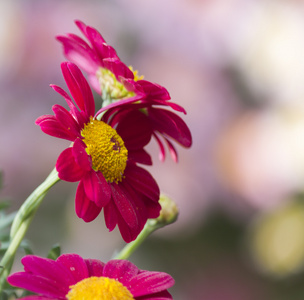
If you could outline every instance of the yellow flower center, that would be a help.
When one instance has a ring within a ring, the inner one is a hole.
[[[123,84],[116,79],[116,77],[110,70],[103,68],[100,67],[97,71],[96,75],[98,79],[101,88],[102,94],[104,99],[113,100],[120,100],[124,98],[134,97],[135,93],[131,91],[128,91]],[[137,70],[133,70],[132,66],[129,66],[129,69],[133,72],[134,76],[134,80],[137,81],[143,79],[143,76],[138,76],[138,72]]]
[[[86,145],[86,152],[91,156],[92,160],[92,166],[94,170],[102,172],[107,182],[118,182],[122,180],[128,157],[128,152],[121,137],[117,134],[116,130],[107,124],[101,121],[91,118],[89,123],[85,124],[84,128],[82,129],[81,134],[84,138],[83,140]]]
[[[70,290],[66,296],[68,300],[128,300],[134,300],[133,296],[127,288],[123,284],[116,280],[106,277],[90,277],[83,280],[72,286],[70,286]]]
[[[141,80],[145,77],[143,75],[139,76],[138,75],[138,70],[134,70],[132,66],[129,66],[129,69],[133,72],[134,76],[134,80],[136,81]]]

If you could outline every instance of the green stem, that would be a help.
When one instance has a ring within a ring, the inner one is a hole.
[[[145,225],[143,229],[135,240],[127,244],[115,257],[115,259],[128,259],[133,252],[144,242],[146,238],[156,230],[166,225],[166,224],[161,223],[157,222],[157,219],[149,219]]]
[[[58,176],[58,172],[54,169],[40,186],[38,186],[22,205],[17,213],[15,217],[11,228],[10,237],[10,244],[3,257],[0,263],[1,268],[0,271],[0,293],[2,290],[3,286],[6,281],[6,277],[9,275],[10,271],[16,252],[28,229],[37,210],[48,191],[52,186],[60,180]]]
[[[160,228],[164,227],[175,222],[178,216],[178,209],[176,205],[167,195],[161,194],[159,202],[161,205],[162,209],[161,209],[159,217],[155,219],[148,219],[143,229],[140,233],[135,240],[126,245],[116,256],[115,254],[115,259],[128,259],[133,252],[143,243],[146,238],[156,230]]]

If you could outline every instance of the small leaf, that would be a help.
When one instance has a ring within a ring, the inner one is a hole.
[[[33,251],[32,251],[30,243],[26,240],[23,240],[20,245],[20,247],[24,249],[26,255],[32,255],[33,253]]]
[[[47,257],[47,258],[55,260],[59,257],[61,253],[61,249],[59,244],[55,244],[51,249],[48,254]]]

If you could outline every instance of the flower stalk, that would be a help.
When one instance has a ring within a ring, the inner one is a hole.
[[[175,203],[168,197],[162,194],[159,201],[162,207],[159,218],[153,219],[148,219],[143,229],[135,240],[127,244],[119,253],[115,255],[115,259],[128,259],[131,255],[146,239],[149,236],[155,231],[170,224],[176,222],[178,215],[178,209]]]
[[[13,263],[16,252],[26,233],[31,223],[33,218],[43,199],[51,187],[60,180],[58,176],[58,172],[54,168],[53,170],[42,184],[36,188],[30,196],[26,200],[22,205],[16,215],[12,224],[10,234],[10,244],[3,257],[0,263],[1,268],[0,271],[0,292],[2,291],[4,283],[6,282],[6,278],[9,274]]]

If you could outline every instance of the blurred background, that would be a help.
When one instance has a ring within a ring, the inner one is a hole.
[[[64,60],[61,47],[54,37],[70,32],[79,33],[73,21],[79,19],[98,29],[124,62],[138,70],[147,80],[161,84],[169,90],[173,101],[185,107],[187,115],[183,117],[193,133],[193,145],[190,150],[179,147],[179,163],[175,164],[168,157],[164,163],[159,162],[156,144],[151,144],[148,149],[154,158],[154,166],[148,169],[158,181],[162,191],[176,201],[181,213],[176,223],[153,234],[130,259],[140,268],[167,272],[175,278],[177,284],[170,290],[175,300],[191,299],[196,300],[295,300],[304,298],[304,56],[304,2],[299,0],[134,0],[65,1],[43,0],[9,1],[1,0],[0,6],[0,169],[3,173],[3,187],[0,197],[11,200],[10,211],[16,210],[30,193],[41,183],[53,168],[59,153],[70,144],[43,134],[33,121],[41,115],[51,113],[51,106],[56,103],[62,104],[64,99],[49,88],[50,83],[66,87],[60,71],[60,62]],[[101,215],[92,223],[86,224],[74,214],[75,183],[59,182],[47,195],[27,235],[35,254],[45,256],[54,243],[60,242],[63,252],[75,252],[87,258],[96,258],[106,261],[124,245],[118,231],[108,233]],[[17,262],[13,270],[21,270]]]

